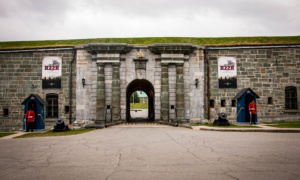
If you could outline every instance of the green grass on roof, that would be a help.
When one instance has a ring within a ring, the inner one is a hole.
[[[159,43],[190,43],[202,46],[228,46],[251,45],[269,45],[292,44],[300,44],[300,36],[278,36],[276,37],[222,37],[216,38],[186,37],[155,37],[133,38],[108,38],[86,39],[57,40],[32,41],[14,41],[0,42],[0,49],[14,49],[37,48],[60,47],[80,46],[84,44],[93,43],[124,43],[138,45],[145,45]]]

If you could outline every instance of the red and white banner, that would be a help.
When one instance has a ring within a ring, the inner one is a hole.
[[[237,88],[237,67],[236,58],[234,57],[219,57],[218,60],[218,72],[219,88]]]
[[[53,56],[44,56],[42,62],[42,87],[43,89],[52,88],[61,88],[61,84],[62,68],[62,61],[61,57]]]

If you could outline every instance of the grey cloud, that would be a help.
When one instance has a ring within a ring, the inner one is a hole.
[[[131,18],[150,18],[154,19],[171,18],[175,18],[182,17],[189,20],[194,19],[198,16],[206,17],[206,18],[211,19],[211,23],[218,23],[212,16],[219,16],[223,18],[223,21],[228,21],[232,20],[244,22],[245,25],[261,27],[264,29],[269,29],[272,33],[277,32],[284,31],[288,32],[295,27],[299,29],[300,27],[300,14],[297,9],[300,5],[300,1],[296,0],[250,0],[209,0],[211,1],[203,0],[188,0],[184,1],[180,0],[154,0],[150,1],[130,0],[125,1],[123,0],[104,0],[102,1],[94,1],[95,7],[101,8],[103,11],[112,12]]]
[[[50,0],[52,1],[44,0],[37,0],[39,1],[33,0],[28,0],[20,1],[22,0],[15,1],[5,0],[1,0],[0,3],[1,16],[8,16],[12,17],[17,16],[25,16],[33,14],[40,14],[46,16],[53,16],[64,13],[65,9],[69,6],[68,1],[58,0]]]
[[[98,0],[0,0],[0,22],[3,27],[0,31],[0,40],[37,39],[57,39],[91,37],[115,37],[120,35],[125,36],[129,36],[133,34],[139,36],[167,36],[179,34],[186,36],[204,35],[213,32],[213,36],[236,36],[279,35],[295,35],[299,34],[300,25],[298,9],[300,1],[296,0],[206,0]],[[143,34],[138,30],[129,27],[138,27],[132,23],[138,23],[142,26]],[[16,33],[17,28],[22,29]],[[172,25],[166,24],[172,21]],[[146,32],[145,29],[152,29]],[[124,25],[121,29],[119,25]],[[226,29],[223,25],[227,25]]]

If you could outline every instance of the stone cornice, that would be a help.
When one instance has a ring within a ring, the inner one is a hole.
[[[91,43],[87,44],[85,44],[84,43],[83,48],[86,49],[89,53],[94,54],[104,53],[109,54],[122,54],[130,52],[133,48],[134,46],[130,44],[122,43]]]
[[[133,61],[138,62],[147,62],[148,60],[149,59],[145,59],[141,58],[142,59],[133,59]]]
[[[157,54],[184,54],[186,55],[192,53],[198,46],[193,44],[187,43],[158,43],[154,44],[148,45],[149,50],[154,53]]]
[[[167,62],[171,64],[174,63],[181,63],[186,61],[190,61],[189,60],[188,58],[157,58],[154,60],[159,61],[166,63]]]
[[[120,62],[120,60],[97,60],[97,62],[96,60],[97,64],[117,64],[115,63],[119,64]]]

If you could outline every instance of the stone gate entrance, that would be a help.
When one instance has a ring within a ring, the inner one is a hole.
[[[154,121],[154,113],[155,115],[154,106],[154,95],[155,97],[154,89],[153,85],[148,81],[144,79],[137,79],[133,81],[128,85],[126,95],[126,120],[129,121],[131,120],[130,111],[130,98],[131,96],[134,92],[139,90],[144,92],[147,94],[148,98],[148,118],[150,121]]]
[[[89,124],[95,124],[104,125],[108,123],[116,123],[127,122],[130,118],[130,107],[129,98],[131,94],[137,90],[141,90],[147,93],[149,100],[149,105],[148,118],[156,122],[188,122],[192,118],[204,118],[204,65],[203,50],[198,46],[191,44],[156,44],[145,46],[138,46],[122,43],[115,43],[111,44],[103,43],[90,43],[77,48],[77,55],[76,108],[76,123],[84,125]],[[82,79],[86,81],[83,87]]]

